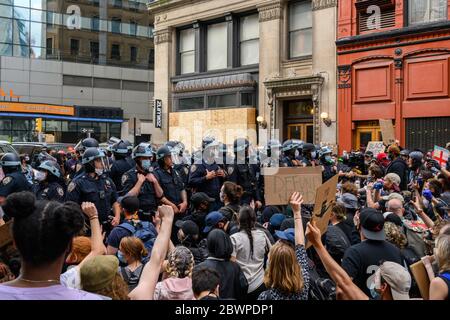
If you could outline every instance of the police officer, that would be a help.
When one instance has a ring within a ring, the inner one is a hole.
[[[60,168],[58,164],[52,161],[47,160],[40,164],[34,178],[38,182],[33,185],[33,192],[35,193],[37,200],[45,200],[63,202],[65,194],[64,187],[64,182],[62,179],[62,174]]]
[[[122,178],[123,174],[133,168],[130,162],[126,160],[128,153],[128,148],[126,143],[122,140],[121,140],[112,145],[111,150],[113,154],[114,158],[109,174],[114,183],[115,184],[119,194],[121,194],[123,188],[122,183]]]
[[[154,168],[152,165],[152,160],[154,155],[154,151],[151,145],[147,143],[141,143],[133,149],[133,158],[137,165],[122,175],[123,194],[126,195],[136,196],[139,198],[141,214],[140,215],[140,220],[147,221],[151,221],[152,217],[155,213],[158,205],[158,201],[163,197],[163,191],[158,181],[154,175]]]
[[[316,160],[317,154],[316,147],[311,143],[305,143],[303,146],[303,158],[301,162],[302,166],[305,167],[312,166],[316,166],[317,164]]]
[[[233,147],[235,156],[234,162],[228,166],[228,180],[241,186],[244,192],[240,202],[243,204],[250,204],[253,200],[255,203],[255,207],[258,208],[262,207],[260,191],[258,187],[259,169],[258,165],[250,161],[249,152],[250,143],[247,139],[239,138],[234,141]]]
[[[20,159],[18,155],[14,153],[6,153],[1,157],[0,161],[0,165],[5,175],[0,184],[0,206],[4,203],[6,197],[11,194],[17,192],[26,191],[30,191],[32,187],[29,183],[26,177],[22,171]]]
[[[133,168],[136,164],[133,158],[132,157],[133,146],[131,142],[130,141],[125,139],[123,141],[126,146],[128,151],[127,155],[126,160]]]
[[[295,158],[297,161],[298,165],[300,165],[303,159],[303,148],[304,142],[301,140],[296,139],[292,139],[292,141],[296,146]]]
[[[82,202],[90,202],[94,203],[97,209],[100,221],[103,226],[103,230],[108,234],[113,226],[117,226],[120,222],[120,207],[117,201],[118,196],[116,188],[113,182],[106,173],[109,168],[106,155],[104,151],[98,148],[86,148],[82,157],[82,162],[84,173],[76,178],[68,185],[66,197],[66,201],[73,201],[81,205]],[[110,217],[111,209],[113,209],[114,216]]]
[[[172,153],[173,169],[176,170],[182,179],[184,185],[186,186],[188,182],[189,172],[189,168],[190,164],[186,162],[184,158],[184,155],[185,145],[178,141],[169,141],[164,144],[170,149]]]
[[[77,154],[78,159],[77,163],[73,166],[72,171],[73,172],[69,175],[69,179],[72,180],[78,177],[78,176],[82,176],[85,173],[83,164],[82,163],[82,157],[84,153],[87,148],[99,148],[99,144],[97,140],[93,138],[86,138],[81,141],[75,146],[75,150]]]
[[[299,162],[296,159],[296,151],[298,148],[298,144],[294,141],[290,139],[291,140],[287,140],[283,143],[282,148],[283,156],[281,160],[281,166],[288,167],[292,167],[299,166]]]
[[[225,176],[225,172],[218,165],[215,160],[215,153],[218,143],[213,137],[205,137],[202,142],[202,158],[200,159],[196,158],[190,169],[188,184],[189,187],[193,188],[193,192],[204,192],[210,197],[215,199],[215,203],[212,206],[211,210],[218,210],[222,205],[220,198],[220,189]]]
[[[325,146],[321,148],[320,153],[320,165],[321,163],[323,169],[322,174],[323,182],[325,182],[332,178],[336,173],[337,168],[336,167],[334,162],[332,158],[332,149],[326,146]]]
[[[260,160],[261,164],[261,167],[276,167],[280,166],[281,160],[281,154],[282,146],[279,140],[273,139],[269,140],[264,148],[264,150],[261,154]]]

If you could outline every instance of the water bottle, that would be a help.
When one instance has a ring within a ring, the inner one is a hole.
[[[360,180],[356,180],[355,183],[355,185],[359,191],[360,187],[361,188]]]

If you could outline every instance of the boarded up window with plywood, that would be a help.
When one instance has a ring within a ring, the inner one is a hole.
[[[389,29],[395,27],[395,7],[391,6],[386,7],[379,7],[371,9],[371,7],[369,7],[365,10],[359,12],[359,34],[363,33],[372,32],[378,30]]]

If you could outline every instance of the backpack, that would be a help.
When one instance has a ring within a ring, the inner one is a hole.
[[[308,296],[308,300],[317,300],[321,301],[326,300],[336,300],[336,286],[334,282],[330,279],[321,277],[318,273],[313,262],[308,258],[308,262],[310,266],[309,270],[310,282],[310,286]]]
[[[143,271],[145,264],[141,264],[136,270],[132,271],[125,267],[121,267],[120,269],[122,277],[128,285],[130,293],[138,284]]]
[[[415,252],[417,256],[422,257],[426,255],[426,245],[424,241],[424,237],[426,230],[427,232],[427,227],[422,223],[415,221],[407,220],[403,220],[404,231],[407,238],[408,244]]]
[[[148,252],[148,255],[142,259],[142,262],[145,263],[149,260],[154,243],[156,239],[157,233],[155,228],[151,222],[145,221],[139,221],[135,226],[130,223],[126,222],[119,225],[119,227],[127,230],[135,237],[139,238],[143,243]]]

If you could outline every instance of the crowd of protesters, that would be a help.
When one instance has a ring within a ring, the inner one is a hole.
[[[246,139],[237,139],[231,149],[211,137],[205,137],[199,151],[189,155],[180,142],[170,141],[158,148],[147,142],[134,147],[128,141],[118,140],[103,150],[93,138],[86,138],[68,153],[44,150],[32,164],[28,155],[4,154],[0,159],[3,179],[0,183],[0,226],[10,228],[13,242],[0,248],[0,299],[91,300],[216,300],[221,299],[250,300],[402,300],[419,299],[448,300],[450,287],[450,161],[438,163],[428,150],[405,150],[397,142],[386,147],[387,152],[375,154],[369,151],[345,152],[340,157],[331,149],[296,140],[280,142],[273,139],[255,153]],[[321,167],[323,183],[337,175],[336,200],[332,205],[328,227],[324,233],[311,218],[314,206],[304,203],[302,194],[294,191],[287,204],[280,206],[265,205],[263,167],[306,167]],[[421,261],[430,279],[426,297],[414,277],[410,267]]]

